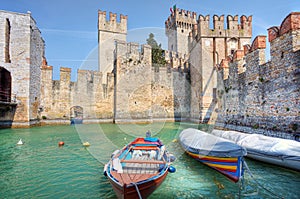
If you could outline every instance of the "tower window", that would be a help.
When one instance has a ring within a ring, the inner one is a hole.
[[[184,33],[184,30],[182,28],[181,32]]]

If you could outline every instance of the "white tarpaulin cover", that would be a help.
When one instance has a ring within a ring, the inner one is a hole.
[[[249,156],[256,158],[250,155],[257,155],[264,156],[269,158],[273,157],[282,160],[282,162],[287,161],[292,161],[293,167],[300,171],[300,142],[293,140],[284,139],[266,136],[259,134],[251,134],[243,133],[235,131],[226,131],[213,129],[212,134],[235,142],[237,144],[246,148]],[[285,162],[282,166],[288,166],[289,162]],[[276,164],[276,162],[268,161],[268,162]],[[259,159],[262,160],[264,159]]]
[[[179,138],[181,144],[185,150],[198,154],[211,156],[222,157],[237,157],[246,155],[246,149],[236,144],[232,141],[218,137],[202,131],[201,131],[197,129],[189,128],[184,130],[180,133]]]

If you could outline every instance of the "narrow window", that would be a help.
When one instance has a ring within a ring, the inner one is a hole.
[[[5,69],[6,68],[0,67],[0,102],[10,102],[11,100],[11,76],[10,72]]]
[[[9,54],[10,48],[10,34],[11,28],[9,19],[7,17],[6,21],[5,30],[5,48],[4,46],[5,50],[4,48],[5,57],[5,61],[6,63],[10,63],[11,62],[10,59],[10,52]]]

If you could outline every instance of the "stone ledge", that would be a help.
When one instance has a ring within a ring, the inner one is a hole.
[[[293,134],[279,131],[275,131],[263,129],[255,129],[251,127],[243,126],[239,126],[230,124],[226,124],[218,122],[216,122],[215,125],[215,129],[226,130],[232,130],[241,132],[245,133],[256,134],[261,134],[272,137],[276,137],[286,139],[295,140],[295,135]]]

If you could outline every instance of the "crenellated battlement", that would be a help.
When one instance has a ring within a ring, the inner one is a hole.
[[[189,69],[188,59],[188,55],[172,51],[168,51],[166,50],[164,54],[165,54],[165,59],[169,66],[174,69],[184,69],[184,71],[188,71]]]
[[[190,11],[182,9],[177,8],[172,14],[176,15],[177,16],[182,19],[186,19],[187,17],[187,19],[191,18],[192,19],[196,19],[197,15],[197,13],[195,12]]]
[[[223,15],[220,16],[216,15],[213,16],[213,29],[210,29],[210,17],[209,15],[203,16],[204,15],[199,15],[197,26],[198,26],[198,30],[197,31],[200,37],[251,37],[252,35],[252,16],[247,17],[243,14],[240,18],[240,24],[238,21],[238,15],[234,16],[228,15],[227,18],[226,23],[227,21],[225,28],[224,25],[224,20],[225,16]]]
[[[219,68],[223,70],[223,78],[227,80],[230,76],[234,76],[235,75],[229,73],[230,69],[229,65],[233,63],[234,63],[238,66],[237,70],[238,74],[245,72],[246,68],[244,68],[245,62],[250,62],[252,63],[257,62],[257,64],[264,64],[265,62],[265,58],[264,54],[260,53],[253,55],[255,56],[249,56],[247,55],[252,53],[258,51],[256,50],[263,49],[263,51],[266,47],[266,36],[260,35],[253,40],[253,41],[251,45],[247,44],[243,46],[243,49],[239,49],[235,50],[232,54],[221,60],[221,62],[219,66]],[[256,61],[253,60],[255,59]]]
[[[284,19],[280,26],[274,26],[268,29],[268,34],[269,42],[271,42],[277,38],[289,32],[294,30],[298,30],[300,27],[300,12],[292,12]]]
[[[131,66],[141,64],[150,65],[150,67],[152,63],[151,52],[151,46],[146,44],[142,45],[139,49],[139,44],[134,42],[130,42],[128,43],[124,41],[116,41],[116,45],[115,49],[116,49],[115,57],[122,65],[126,64],[127,66]]]
[[[227,29],[231,29],[232,30],[236,27],[238,27],[238,22],[239,24],[238,20],[238,18],[239,20],[238,15],[233,16],[229,15],[227,17]]]
[[[189,52],[188,48],[189,44],[189,34],[194,28],[194,27],[197,23],[197,13],[180,9],[179,10],[178,8],[173,11],[165,22],[165,34],[167,35],[168,39],[168,50],[173,51],[179,52],[187,54]]]
[[[219,15],[214,15],[213,18],[213,25],[214,29],[216,29],[220,30],[224,29],[224,15],[218,16]]]
[[[126,34],[127,32],[127,16],[125,16],[121,14],[120,16],[120,20],[118,23],[117,18],[117,14],[110,12],[109,14],[109,18],[107,21],[106,16],[106,11],[103,11],[99,10],[98,13],[98,30],[101,31],[105,31],[121,33]]]
[[[178,7],[176,10],[171,13],[171,14],[165,22],[166,34],[168,34],[170,30],[176,30],[183,29],[191,31],[193,29],[193,25],[197,23],[197,13],[195,12],[187,11],[182,9],[178,9]]]
[[[241,24],[240,29],[249,29],[247,28],[252,27],[252,16],[248,16],[248,17],[244,15],[242,15],[240,19]]]
[[[57,81],[62,83],[63,84],[76,84],[83,83],[86,79],[86,83],[93,83],[98,82],[102,79],[104,75],[109,76],[111,76],[111,73],[103,74],[102,72],[90,70],[86,70],[78,69],[77,72],[77,81],[73,82],[71,82],[71,77],[72,69],[67,67],[60,67],[60,79],[58,80],[53,80],[53,75],[52,77],[53,71],[53,66],[46,65],[42,65],[41,69],[42,71],[42,80],[45,81]],[[95,76],[95,80],[94,78]]]

